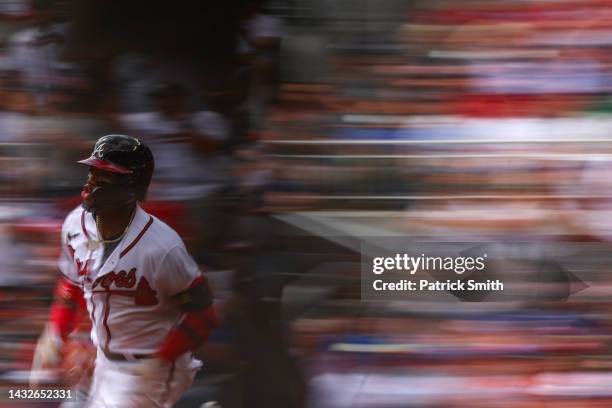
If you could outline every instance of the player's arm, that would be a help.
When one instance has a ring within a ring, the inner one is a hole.
[[[49,320],[38,340],[35,350],[32,365],[31,385],[38,385],[38,379],[37,372],[42,369],[56,368],[60,365],[65,341],[67,337],[75,328],[78,321],[78,312],[84,304],[82,289],[70,279],[77,277],[71,250],[66,241],[66,232],[63,227],[62,236],[62,252],[58,260],[58,267],[61,273],[54,290],[54,298],[51,308]]]
[[[162,370],[184,353],[195,349],[205,342],[212,328],[218,325],[218,319],[212,304],[212,297],[205,278],[200,275],[194,279],[187,289],[172,296],[176,301],[183,313],[178,323],[168,334],[154,358],[142,360],[135,372],[141,376],[144,384],[148,384]]]
[[[182,313],[177,323],[170,331],[160,346],[156,357],[166,361],[172,361],[181,354],[195,349],[205,342],[210,332],[218,323],[218,319],[212,304],[213,296],[206,280],[195,262],[181,242],[170,250],[159,263],[158,269],[154,278],[156,287],[167,297],[172,299]]]
[[[75,329],[78,322],[79,311],[85,308],[84,301],[83,290],[63,276],[57,282],[54,293],[54,299],[51,308],[49,323],[49,328],[53,334],[63,341],[65,341],[69,334]]]
[[[32,373],[30,379],[31,386],[38,386],[39,382],[38,372],[41,370],[53,368],[58,368],[62,361],[65,342],[68,336],[76,327],[78,321],[77,317],[83,301],[83,295],[81,289],[66,278],[62,276],[57,283],[54,292],[54,300],[51,309],[49,320],[38,340],[35,350],[32,363]]]
[[[208,337],[211,330],[220,324],[212,303],[213,298],[210,289],[206,280],[202,275],[194,280],[188,289],[173,296],[183,313],[179,322],[170,332],[166,338],[157,354],[157,357],[167,361],[173,361],[182,354],[188,351],[194,350],[204,343]]]
[[[65,228],[67,220],[62,230],[62,250],[57,264],[60,274],[60,276],[56,284],[52,306],[48,326],[51,330],[53,334],[64,340],[75,329],[78,322],[79,312],[85,308],[85,302],[82,289],[78,283],[78,273],[75,266],[74,253],[69,237],[68,230]]]

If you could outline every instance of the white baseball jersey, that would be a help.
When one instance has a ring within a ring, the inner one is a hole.
[[[79,206],[67,216],[62,229],[62,242],[63,250],[58,263],[59,269],[66,278],[83,289],[89,315],[92,321],[92,340],[96,346],[114,353],[135,354],[148,354],[158,351],[168,333],[178,320],[182,313],[170,297],[188,289],[193,282],[201,276],[199,268],[187,251],[181,239],[176,232],[163,222],[138,207],[126,234],[110,255],[103,261],[104,245],[92,245],[99,237],[93,215]]]

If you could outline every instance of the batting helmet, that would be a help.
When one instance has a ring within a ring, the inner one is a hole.
[[[98,188],[93,193],[99,196],[97,200],[101,206],[114,206],[128,203],[136,200],[141,201],[145,199],[154,169],[154,159],[151,150],[138,139],[125,135],[112,134],[101,137],[96,143],[90,157],[77,162],[96,168],[121,175],[118,183]]]

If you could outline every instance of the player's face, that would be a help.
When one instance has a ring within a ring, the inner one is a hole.
[[[112,185],[117,183],[120,176],[117,174],[102,170],[91,166],[86,183],[83,187],[81,194],[81,197],[85,205],[91,208],[96,208],[96,201],[94,192],[106,185]]]

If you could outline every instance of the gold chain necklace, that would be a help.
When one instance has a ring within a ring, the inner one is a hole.
[[[132,213],[129,221],[123,232],[122,232],[120,236],[114,239],[107,240],[103,239],[91,240],[88,241],[88,248],[92,251],[96,250],[101,244],[109,244],[117,242],[121,240],[125,235],[131,224],[135,216],[136,208]],[[102,237],[100,229],[100,223],[98,214],[94,216],[97,232],[98,237]]]

